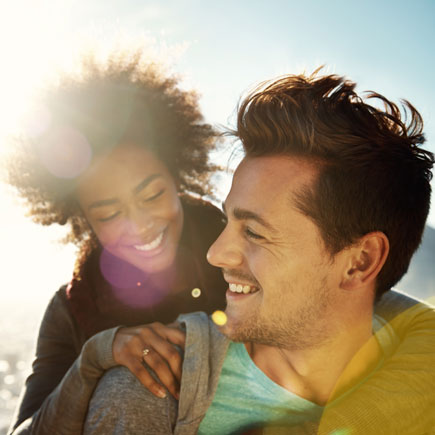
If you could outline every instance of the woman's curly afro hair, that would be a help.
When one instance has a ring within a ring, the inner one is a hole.
[[[97,61],[95,55],[88,55],[82,58],[79,72],[72,74],[64,74],[53,84],[41,94],[41,105],[49,121],[48,126],[40,135],[25,135],[15,141],[13,153],[7,164],[7,180],[27,203],[30,215],[34,221],[46,225],[57,223],[61,225],[69,224],[71,229],[67,239],[83,248],[95,239],[74,198],[76,177],[55,176],[44,163],[41,153],[53,155],[61,154],[61,160],[66,161],[70,152],[74,157],[75,149],[67,149],[66,153],[59,132],[64,130],[73,131],[86,141],[92,158],[109,151],[113,147],[123,142],[131,142],[151,150],[168,168],[182,193],[192,193],[200,196],[211,195],[209,179],[215,167],[208,160],[208,152],[215,147],[216,134],[210,125],[203,123],[195,93],[181,90],[177,79],[162,72],[161,66],[153,61],[147,61],[141,52],[124,52],[109,55],[104,62]]]

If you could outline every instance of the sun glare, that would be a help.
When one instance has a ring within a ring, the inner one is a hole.
[[[12,2],[0,2],[0,50],[2,58],[2,66],[0,74],[0,157],[8,152],[11,144],[10,137],[23,133],[36,135],[44,129],[49,121],[46,114],[34,106],[34,97],[38,89],[61,57],[71,53],[67,23],[69,10],[72,4],[72,0],[52,1],[28,1],[19,0]],[[24,216],[25,211],[13,197],[13,193],[6,186],[0,185],[0,202],[6,213],[2,212],[0,234],[4,250],[7,254],[7,265],[4,278],[4,288],[1,292],[2,304],[7,300],[23,300],[29,298],[40,300],[45,304],[50,294],[70,275],[74,252],[74,247],[64,247],[54,242],[64,236],[65,228],[43,228],[34,224]],[[76,171],[87,157],[77,158],[75,167],[65,169],[66,176]],[[41,262],[47,263],[48,258],[52,273],[48,275]],[[28,273],[22,274],[24,266]],[[18,239],[26,243],[17,243]]]
[[[0,7],[0,50],[2,54],[2,68],[0,72],[0,123],[0,136],[4,146],[4,138],[10,134],[16,134],[23,117],[29,112],[34,91],[61,52],[66,44],[66,35],[62,30],[71,2],[67,1],[58,2],[38,1],[31,2],[19,0],[12,2],[3,2]],[[58,35],[57,39],[50,36]]]

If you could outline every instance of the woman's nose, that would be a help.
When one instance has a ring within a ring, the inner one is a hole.
[[[243,262],[242,246],[239,246],[238,239],[234,233],[227,226],[221,233],[216,241],[212,244],[207,253],[207,259],[209,263],[217,267],[231,269],[240,266]]]
[[[132,207],[128,214],[127,219],[127,229],[129,234],[140,235],[147,232],[153,228],[153,223],[154,221],[151,215],[147,212],[138,207]]]

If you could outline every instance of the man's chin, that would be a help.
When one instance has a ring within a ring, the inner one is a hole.
[[[229,316],[225,316],[225,323],[221,324],[217,323],[216,324],[220,332],[224,335],[231,340],[232,340],[233,330],[232,322],[231,321],[228,317]]]
[[[239,322],[235,321],[228,316],[225,325],[219,325],[218,327],[221,333],[226,336],[230,340],[236,342],[243,342],[247,340],[246,335],[242,326]]]

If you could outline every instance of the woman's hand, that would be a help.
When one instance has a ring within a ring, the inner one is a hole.
[[[184,349],[185,339],[185,333],[178,329],[176,323],[165,326],[160,323],[156,322],[147,325],[125,328],[120,328],[115,337],[112,349],[114,358],[117,363],[127,367],[151,393],[161,398],[166,396],[166,390],[155,381],[142,362],[145,362],[154,371],[161,382],[175,398],[179,399],[179,387],[181,379],[182,363],[182,357],[176,349],[174,343]]]

